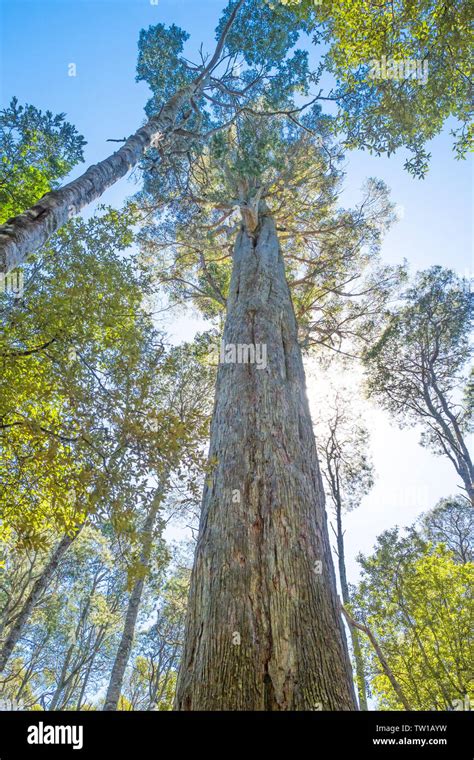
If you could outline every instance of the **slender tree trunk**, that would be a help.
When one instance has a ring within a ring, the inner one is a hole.
[[[130,595],[122,634],[111,673],[103,711],[117,711],[121,694],[124,677],[131,651],[135,634],[135,629],[146,577],[141,577],[135,582]],[[153,539],[153,529],[162,498],[162,490],[155,495],[144,524],[142,539],[141,566],[146,570],[149,566]]]
[[[343,614],[351,628],[355,628],[365,633],[368,637],[376,653],[383,670],[390,682],[395,692],[406,710],[411,712],[412,708],[392,670],[391,669],[375,637],[370,629],[362,624],[355,621],[345,608],[342,605],[342,610]]]
[[[77,537],[82,529],[83,525],[81,525],[74,535],[65,535],[57,545],[41,574],[35,581],[29,594],[20,612],[16,618],[0,651],[0,673],[4,670],[16,644],[20,638],[27,623],[34,609],[55,573],[62,558],[70,546]]]
[[[48,709],[51,711],[56,710],[61,695],[68,682],[67,672],[72,656],[75,644],[73,642],[68,649],[63,663],[58,681],[57,686]]]
[[[92,669],[97,653],[97,651],[95,651],[89,663],[84,677],[82,682],[80,691],[77,702],[76,710],[80,711],[82,707],[82,704],[85,694],[89,679]]]
[[[39,248],[62,226],[73,216],[78,214],[84,207],[102,195],[105,190],[120,179],[139,162],[147,148],[154,144],[166,145],[166,141],[177,127],[177,118],[182,107],[194,96],[196,100],[220,60],[228,34],[245,0],[238,0],[228,18],[217,43],[214,53],[202,71],[190,85],[178,91],[165,103],[160,112],[128,138],[119,150],[101,162],[88,168],[79,178],[59,189],[48,193],[34,206],[0,226],[0,273],[8,272],[22,264],[30,254]]]
[[[356,672],[356,679],[359,703],[359,706],[362,711],[368,711],[365,674],[363,658],[358,632],[352,625],[350,629]],[[344,533],[342,527],[342,512],[341,507],[339,504],[336,509],[337,531],[338,563],[340,582],[343,601],[345,605],[350,604],[350,597],[346,571],[345,560]]]
[[[83,208],[102,195],[105,190],[127,174],[138,162],[146,150],[155,141],[162,143],[165,138],[169,136],[175,126],[177,115],[189,96],[188,88],[177,92],[163,108],[159,114],[129,137],[120,149],[98,164],[90,166],[80,177],[61,188],[47,193],[32,207],[23,213],[10,219],[0,227],[0,272],[7,272],[19,266],[26,260],[27,256],[39,248],[61,227],[72,217],[78,214]]]
[[[223,346],[247,345],[266,352],[267,364],[222,363],[219,369],[211,433],[210,460],[213,470],[204,489],[200,529],[191,584],[184,650],[177,686],[176,708],[182,710],[357,710],[343,625],[340,614],[330,548],[322,485],[305,386],[305,377],[297,336],[297,327],[274,222],[262,208],[257,228],[251,233],[242,228],[236,243]]]

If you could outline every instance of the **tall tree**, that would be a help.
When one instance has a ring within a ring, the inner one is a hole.
[[[304,375],[294,314],[270,202],[282,215],[285,189],[291,195],[291,171],[302,171],[305,153],[300,144],[302,129],[285,139],[285,126],[262,121],[256,146],[251,140],[253,121],[240,125],[240,141],[232,130],[226,143],[217,137],[215,150],[197,180],[195,167],[189,193],[202,199],[195,212],[202,217],[196,228],[183,225],[182,238],[179,229],[173,283],[199,295],[204,303],[228,304],[223,346],[230,346],[229,363],[220,364],[211,437],[210,462],[216,463],[204,492],[200,534],[192,582],[187,634],[176,700],[179,709],[314,709],[320,704],[330,709],[350,709],[354,705],[337,602],[322,491],[309,412],[304,391]],[[369,202],[367,216],[361,211],[315,225],[329,249],[334,229],[357,250],[369,239],[376,248],[379,230],[375,219],[379,213],[383,227],[383,203]],[[302,176],[294,197],[301,190],[301,201],[293,211],[296,219],[301,210],[300,227],[288,217],[289,240],[310,227],[309,208],[314,194],[324,208],[326,193],[331,200],[334,180],[329,163],[312,148],[318,170]],[[239,346],[266,349],[267,366],[234,363],[231,354]],[[241,207],[243,221],[232,256],[213,244],[222,232],[222,205],[231,237],[240,225],[236,215]],[[226,274],[211,261],[223,257],[233,265],[230,287],[226,288]],[[305,550],[297,555],[287,547],[304,540]],[[166,225],[157,242],[158,251],[170,235]],[[275,190],[280,172],[285,176],[281,198]],[[324,609],[324,624],[319,616],[305,617],[309,610]],[[193,282],[181,274],[187,265],[193,273]],[[226,668],[217,668],[217,659],[225,657]],[[339,259],[341,281],[347,272]],[[287,155],[299,157],[285,167]],[[265,183],[256,188],[266,166]],[[290,255],[295,249],[289,241],[285,248]],[[317,287],[308,275],[307,289]],[[153,234],[146,251],[154,251]],[[329,679],[337,666],[338,678]],[[215,237],[205,235],[213,226]],[[208,219],[202,216],[207,201]]]
[[[236,241],[223,342],[232,348],[243,346],[265,347],[269,362],[263,370],[254,364],[222,363],[217,376],[216,403],[211,430],[210,460],[216,463],[204,490],[199,538],[191,583],[187,631],[177,693],[178,710],[214,709],[286,710],[293,709],[353,709],[355,705],[347,652],[339,612],[324,507],[324,499],[306,393],[303,364],[297,338],[297,328],[274,221],[269,213],[260,208],[255,229],[242,228]]]
[[[367,372],[367,387],[369,395],[377,399],[397,420],[401,426],[420,425],[423,430],[421,443],[437,454],[445,455],[451,462],[462,482],[466,498],[474,505],[474,469],[467,442],[467,435],[472,429],[472,406],[465,390],[467,382],[467,364],[472,353],[469,338],[472,321],[473,297],[466,285],[454,272],[436,266],[417,275],[413,283],[405,292],[398,306],[387,312],[385,329],[371,347],[365,351],[364,360]]]
[[[352,254],[341,254],[335,267],[341,283],[357,259],[362,266],[375,258],[380,235],[391,214],[384,187],[373,184],[360,210],[338,214],[334,206],[337,180],[332,151],[304,137],[306,129],[280,119],[258,120],[251,113],[213,141],[211,150],[191,165],[185,183],[175,182],[181,200],[184,185],[189,204],[184,211],[179,204],[173,228],[168,220],[160,230],[151,231],[144,244],[148,253],[171,246],[164,270],[180,292],[200,299],[206,309],[227,306],[209,454],[212,470],[204,489],[199,537],[192,579],[186,638],[177,691],[176,707],[184,710],[207,709],[354,709],[355,701],[331,558],[322,487],[307,400],[298,331],[276,226],[285,217],[285,251],[299,259],[306,237],[316,242],[300,270],[299,286],[306,285],[306,294],[319,289],[310,274],[317,266],[316,237],[325,257],[343,239]],[[163,209],[153,191],[160,183],[156,171],[150,170],[145,202]],[[308,128],[320,119],[318,108],[308,118]],[[286,92],[281,98],[285,111],[292,110]],[[241,348],[250,353],[239,360]],[[330,287],[318,291],[322,299]],[[373,288],[379,298],[384,288]]]

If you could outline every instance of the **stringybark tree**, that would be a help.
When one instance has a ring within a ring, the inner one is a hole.
[[[210,314],[227,307],[211,434],[209,482],[205,485],[198,543],[193,571],[184,650],[177,687],[176,706],[183,710],[251,710],[356,709],[350,666],[338,602],[324,506],[324,497],[307,398],[298,330],[277,229],[282,235],[284,248],[308,339],[331,342],[340,327],[335,343],[362,313],[380,308],[390,275],[385,272],[378,282],[362,288],[363,300],[355,307],[356,295],[345,289],[375,257],[381,232],[391,216],[384,186],[373,181],[361,207],[353,212],[337,212],[338,154],[324,139],[328,127],[317,106],[301,120],[255,116],[256,103],[232,127],[214,138],[209,149],[191,161],[186,174],[178,174],[166,197],[160,194],[162,168],[145,165],[146,185],[140,200],[147,212],[170,210],[163,225],[144,231],[144,253],[161,255],[164,275],[174,297],[193,298]],[[286,92],[280,95],[280,112],[292,115],[294,105]],[[310,306],[330,293],[324,315],[316,315]]]
[[[305,378],[293,309],[274,221],[263,205],[258,208],[257,226],[251,229],[244,225],[236,241],[224,336],[225,346],[264,346],[267,359],[265,369],[254,364],[229,363],[219,366],[209,459],[217,463],[204,490],[199,538],[192,578],[185,646],[175,702],[180,710],[300,710],[311,709],[350,710],[356,708],[349,661],[339,610],[324,507],[324,498],[305,386]]]

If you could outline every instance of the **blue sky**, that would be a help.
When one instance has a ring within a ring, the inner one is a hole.
[[[134,82],[139,29],[158,22],[174,23],[192,33],[186,52],[191,58],[202,41],[206,50],[212,50],[214,28],[226,0],[159,0],[158,4],[145,0],[1,0],[1,49],[0,96],[5,106],[13,95],[42,109],[65,113],[88,142],[85,152],[86,166],[105,157],[114,149],[106,138],[121,138],[133,132],[143,120],[148,91],[146,85]],[[461,275],[474,274],[472,243],[472,163],[454,161],[448,126],[430,145],[432,156],[430,173],[424,181],[415,180],[403,170],[403,153],[389,159],[372,157],[360,152],[348,154],[343,202],[348,205],[356,203],[364,178],[376,175],[388,184],[402,217],[385,239],[382,258],[391,263],[409,260],[413,271],[436,264],[452,267]],[[356,568],[354,558],[358,551],[368,552],[377,534],[394,524],[405,525],[443,496],[455,492],[457,480],[449,463],[419,448],[417,431],[399,431],[390,425],[386,415],[374,410],[370,415],[374,454],[378,475],[377,485],[358,511],[346,517],[349,573],[353,581]],[[125,178],[106,192],[101,201],[119,205],[135,188]],[[196,327],[196,318],[175,321],[178,336],[190,336]],[[70,62],[76,64],[77,76],[67,76]]]

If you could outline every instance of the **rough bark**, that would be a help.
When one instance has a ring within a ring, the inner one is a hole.
[[[78,536],[83,526],[80,526],[78,530],[73,534],[65,535],[57,545],[41,574],[34,583],[20,612],[16,618],[0,651],[0,673],[4,670],[15,646],[19,640],[28,621],[33,611],[57,569],[62,558],[72,543]]]
[[[182,710],[357,710],[342,619],[340,613],[330,549],[322,485],[306,391],[303,365],[297,338],[297,328],[274,222],[265,211],[254,233],[242,229],[236,243],[223,344],[261,344],[267,347],[267,369],[258,369],[256,364],[220,364],[211,432],[210,459],[213,469],[204,489],[200,527],[191,585],[184,650],[177,686],[176,708]]]
[[[143,574],[134,584],[130,595],[121,638],[116,654],[110,678],[103,709],[105,711],[117,711],[120,698],[124,677],[133,644],[135,629],[145,582],[145,577]],[[140,563],[144,571],[148,570],[153,542],[153,530],[162,497],[161,491],[153,500],[146,518],[142,534],[142,547]]]
[[[368,710],[366,687],[365,672],[363,658],[358,633],[356,627],[350,626],[351,639],[356,670],[356,678],[358,697],[360,710],[364,711]],[[350,597],[345,562],[344,532],[342,528],[342,514],[341,505],[338,505],[336,510],[338,565],[342,596],[344,604],[350,604]]]

